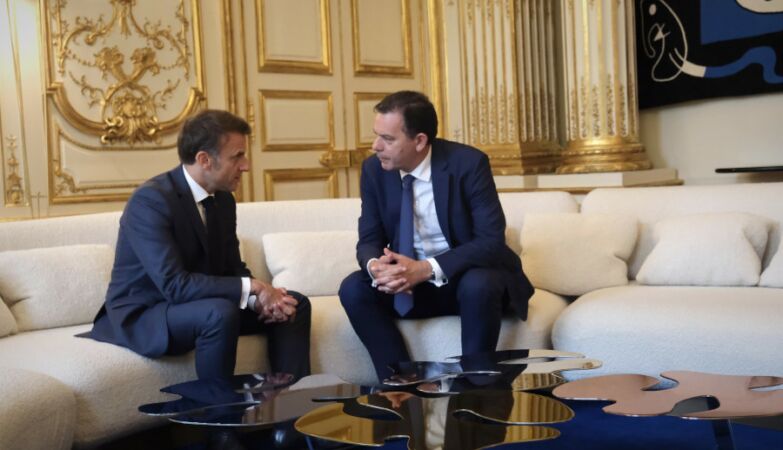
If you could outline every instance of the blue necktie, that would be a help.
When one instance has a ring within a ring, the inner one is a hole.
[[[409,174],[402,178],[402,193],[400,211],[399,240],[399,245],[398,252],[402,255],[415,259],[414,248],[413,195],[412,185],[415,178]],[[404,316],[413,308],[413,298],[412,294],[402,292],[395,294],[394,307],[400,316]]]

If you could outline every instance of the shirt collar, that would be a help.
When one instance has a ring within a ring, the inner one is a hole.
[[[183,164],[182,169],[187,183],[191,191],[192,195],[194,199],[197,204],[209,196],[208,192],[195,181],[190,175]]]
[[[424,159],[416,168],[410,172],[406,172],[402,170],[399,170],[401,179],[406,175],[411,174],[417,179],[422,181],[429,182],[431,179],[431,160],[432,150],[431,145]]]

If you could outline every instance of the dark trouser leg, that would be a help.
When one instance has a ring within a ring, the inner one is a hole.
[[[296,316],[293,322],[265,324],[257,320],[257,313],[250,311],[242,311],[240,334],[252,334],[262,332],[267,334],[268,350],[271,372],[278,372],[289,373],[298,378],[310,375],[310,342],[311,308],[309,298],[297,292],[288,290],[288,294],[298,300]]]
[[[167,313],[167,320],[169,339],[167,354],[183,354],[195,348],[196,372],[199,379],[227,378],[233,375],[236,356],[236,349],[239,332],[239,310],[236,303],[225,299],[215,298],[200,300],[169,306]]]
[[[502,274],[496,270],[480,268],[474,268],[465,272],[458,281],[456,296],[459,304],[459,313],[461,317],[462,347],[463,354],[495,351],[499,336],[504,302],[505,290]]]
[[[371,281],[368,275],[361,271],[357,271],[348,276],[342,283],[339,292],[340,300],[356,333],[370,353],[379,381],[386,379],[392,374],[388,366],[392,363],[411,360],[403,339],[395,323],[397,316],[393,308],[393,296],[381,293],[371,286]]]

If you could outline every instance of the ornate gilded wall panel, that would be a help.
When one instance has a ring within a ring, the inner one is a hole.
[[[43,0],[41,5],[47,98],[45,106],[48,140],[48,188],[50,204],[124,200],[140,182],[176,164],[176,133],[183,121],[206,104],[206,88],[203,75],[200,6],[197,0],[162,0],[155,2],[139,2],[132,0],[93,1],[87,9],[83,3],[58,0]]]
[[[358,149],[371,149],[375,136],[373,130],[375,113],[373,107],[389,93],[354,92],[354,108],[356,143]]]
[[[413,69],[411,44],[412,38],[409,0],[351,0],[354,73],[359,75],[412,76]],[[389,19],[399,17],[399,21]]]
[[[128,151],[119,150],[109,151],[102,147],[86,145],[64,131],[55,118],[50,139],[50,150],[49,197],[52,204],[60,204],[105,201],[123,201],[131,190],[149,178],[170,169],[178,163],[176,148],[169,146],[149,146]]]
[[[326,168],[308,168],[304,169],[272,169],[264,171],[265,187],[265,201],[280,200],[290,200],[316,198],[338,198],[338,186],[337,171]]]
[[[46,0],[42,2],[46,37],[47,73],[47,93],[53,99],[59,113],[72,125],[89,134],[100,136],[101,143],[108,145],[130,146],[159,141],[160,134],[174,131],[184,119],[198,108],[205,95],[202,77],[199,9],[196,1],[170,0],[138,3],[132,0],[115,0],[92,3],[86,11],[83,4],[58,0]]]
[[[569,0],[563,4],[562,15],[565,77],[567,147],[563,152],[563,162],[557,173],[573,173],[619,171],[649,169],[651,164],[638,137],[638,107],[636,101],[636,82],[634,12],[633,2],[629,0]]]
[[[259,94],[259,120],[261,125],[260,134],[262,151],[309,150],[333,150],[335,141],[333,100],[331,92],[299,91],[287,91],[261,90]]]
[[[331,30],[329,0],[299,0],[292,9],[290,0],[256,0],[258,67],[259,72],[282,72],[328,74],[332,74],[331,51]]]
[[[7,92],[13,95],[5,95],[0,98],[0,183],[3,190],[3,204],[7,207],[29,206],[29,167],[27,159],[27,148],[26,129],[24,121],[24,108],[21,83],[20,60],[20,44],[11,4],[7,1],[1,1],[0,9],[0,60],[5,62],[0,69],[0,83],[7,88]]]

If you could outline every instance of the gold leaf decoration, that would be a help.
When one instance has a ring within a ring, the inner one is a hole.
[[[84,131],[97,134],[104,145],[123,143],[132,146],[141,143],[158,142],[161,134],[176,129],[183,119],[197,109],[204,96],[199,58],[195,58],[197,73],[195,85],[191,87],[185,106],[172,120],[161,120],[160,112],[167,109],[167,102],[173,98],[182,79],[190,80],[193,54],[188,40],[191,24],[186,13],[184,0],[179,0],[173,13],[172,24],[164,25],[159,18],[155,23],[145,17],[142,23],[136,18],[137,0],[108,0],[113,15],[106,21],[103,14],[97,16],[77,15],[76,8],[63,0],[49,0],[45,3],[51,59],[49,92],[65,118]],[[68,98],[67,92],[80,93],[87,110],[78,110]],[[192,33],[196,51],[201,52],[197,33]],[[197,19],[197,4],[192,2],[192,16]],[[166,16],[155,12],[156,17]]]

